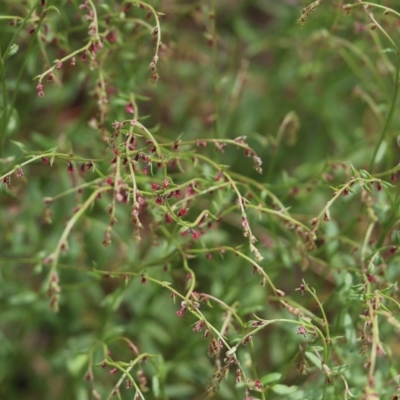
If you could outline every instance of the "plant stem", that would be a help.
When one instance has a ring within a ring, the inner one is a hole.
[[[378,152],[384,140],[393,117],[396,104],[398,95],[399,78],[400,68],[400,57],[398,54],[397,58],[397,62],[395,78],[395,85],[394,89],[393,96],[389,112],[387,118],[380,135],[378,142],[376,146],[370,163],[369,170],[372,171]]]

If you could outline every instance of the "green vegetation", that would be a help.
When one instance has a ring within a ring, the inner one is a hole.
[[[140,1],[132,0],[3,0],[0,18],[0,361],[0,399],[206,399],[326,399],[397,399],[400,394],[399,363],[400,302],[397,285],[400,247],[398,164],[400,125],[398,93],[400,62],[400,2],[394,1],[363,2],[279,0]]]

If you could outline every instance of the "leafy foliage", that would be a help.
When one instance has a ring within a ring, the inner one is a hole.
[[[400,327],[397,281],[399,234],[398,142],[399,16],[392,1],[364,2],[239,1],[113,1],[5,1],[0,19],[0,151],[1,251],[0,297],[3,305],[0,317],[0,398],[64,399],[200,399],[210,396],[220,399],[365,399],[398,397],[397,337]]]

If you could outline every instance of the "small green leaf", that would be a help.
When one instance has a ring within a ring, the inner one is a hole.
[[[43,269],[43,265],[42,263],[38,263],[38,265],[37,263],[33,269],[33,274],[36,275],[40,274],[41,273]]]
[[[88,362],[88,355],[86,354],[77,354],[74,358],[72,354],[71,353],[67,359],[67,368],[71,375],[76,376],[80,375],[82,371]]]
[[[385,155],[387,147],[387,141],[382,141],[382,142],[379,147],[376,155],[375,164],[377,164],[382,160],[384,155]]]
[[[392,243],[397,246],[400,245],[400,231],[396,230],[395,229],[392,233]]]
[[[160,394],[160,386],[159,379],[157,375],[154,375],[152,378],[152,389],[155,397],[158,398]]]
[[[380,290],[381,293],[384,294],[388,295],[392,293],[393,291],[397,290],[397,283],[396,283],[394,284],[393,284],[386,288]]]
[[[17,146],[22,152],[26,152],[26,148],[24,144],[18,141],[10,140],[10,142]]]
[[[386,48],[384,49],[383,49],[379,52],[384,53],[397,53],[397,51],[393,48]]]
[[[281,395],[286,395],[295,393],[298,389],[298,387],[296,386],[288,386],[280,384],[276,384],[271,388],[274,393]]]
[[[371,260],[373,265],[376,267],[377,267],[383,264],[384,262],[383,258],[382,257],[379,252],[376,252],[374,255],[372,260]]]
[[[380,182],[383,187],[387,189],[396,187],[394,185],[390,183],[385,181],[382,181]]]
[[[101,3],[100,8],[103,8],[105,11],[110,13],[111,12],[110,7],[110,6],[106,4],[102,4]]]
[[[346,313],[343,318],[343,326],[345,331],[345,335],[348,342],[353,346],[356,340],[356,334],[351,316],[349,315],[351,314]]]
[[[278,372],[274,372],[263,376],[260,380],[263,385],[268,385],[272,383],[276,382],[280,380],[282,376],[282,374]]]
[[[14,45],[11,45],[8,51],[5,55],[3,60],[5,61],[6,60],[10,57],[17,53],[19,49],[19,46],[16,44],[12,44]]]
[[[320,352],[324,351],[324,348],[321,346],[312,346],[311,349],[315,351]]]
[[[365,287],[365,285],[363,284],[356,284],[358,285],[353,285],[349,288],[352,290],[357,292],[364,291]]]
[[[372,176],[365,170],[360,170],[360,176],[365,179],[372,179]]]
[[[61,15],[61,13],[57,7],[53,6],[48,6],[46,9],[46,11],[54,10],[55,11],[60,15]]]
[[[341,373],[341,374],[348,370],[349,369],[349,365],[348,364],[344,364],[342,365],[336,366],[331,369],[331,371],[337,373]]]
[[[306,357],[318,368],[321,369],[322,367],[322,361],[313,353],[309,352],[305,352]]]
[[[38,297],[37,293],[35,292],[27,291],[29,292],[18,293],[11,297],[10,296],[9,303],[10,305],[19,306],[23,305],[30,304],[36,301]]]

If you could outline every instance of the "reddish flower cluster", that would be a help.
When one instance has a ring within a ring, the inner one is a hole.
[[[39,97],[43,97],[44,95],[43,86],[40,81],[37,86],[37,90],[38,94]]]
[[[181,303],[181,307],[176,313],[176,314],[178,317],[182,317],[186,311],[187,310],[187,306],[185,301],[182,301]]]

